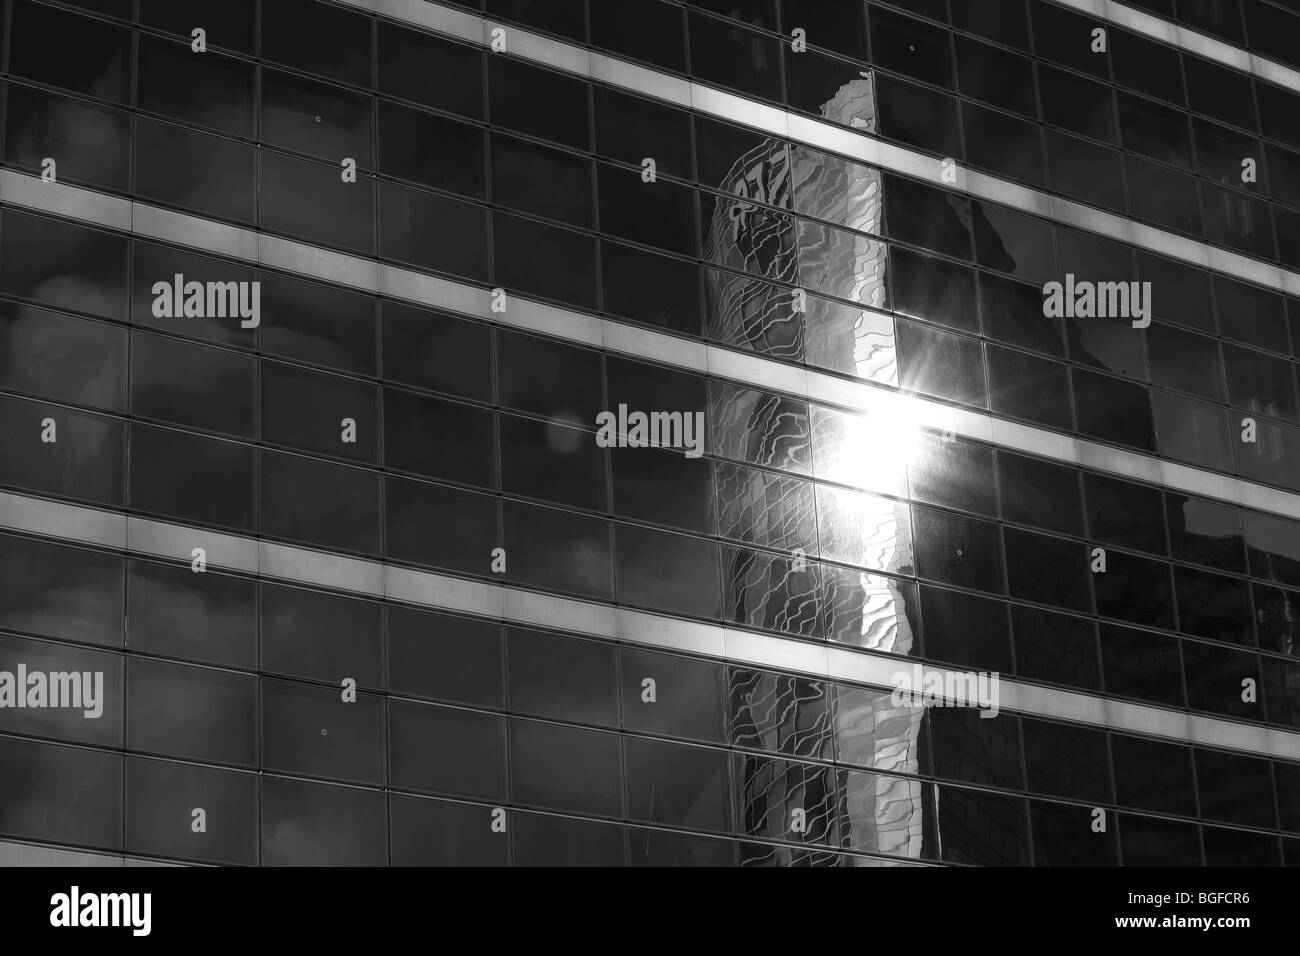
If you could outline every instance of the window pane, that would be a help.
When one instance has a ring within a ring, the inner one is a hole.
[[[0,395],[0,482],[21,488],[117,507],[123,503],[124,445],[124,424],[120,420],[12,398]]]
[[[256,584],[248,579],[208,572],[196,575],[189,566],[132,560],[128,564],[128,611],[130,618],[128,646],[147,653],[249,669],[257,668]]]
[[[499,709],[504,701],[502,640],[500,627],[496,623],[417,611],[390,605],[388,609],[388,661],[390,690],[396,694],[460,702]]]
[[[381,866],[387,864],[388,848],[386,801],[382,792],[325,785],[265,775],[263,779],[262,864],[268,866]]]
[[[439,189],[478,198],[485,197],[484,138],[481,128],[422,111],[381,102],[379,106],[379,169],[381,173]]]
[[[477,49],[381,20],[378,24],[378,74],[379,90],[386,94],[451,112],[477,118],[483,115],[482,53]]]
[[[254,435],[254,414],[256,363],[252,357],[227,350],[211,348],[149,333],[133,332],[132,339],[131,410],[133,415],[251,439]]]
[[[376,366],[375,350],[374,303],[372,298],[335,287],[264,271],[260,273],[261,289],[261,322],[259,328],[259,347],[271,354],[365,374],[374,374]]]
[[[166,517],[248,531],[254,528],[254,449],[248,446],[135,423],[131,427],[130,504],[132,509],[159,514]]]
[[[266,450],[261,455],[261,526],[264,534],[342,550],[377,554],[379,545],[379,482],[376,474],[347,466]]]
[[[255,676],[138,658],[127,658],[127,748],[153,753],[242,766],[255,766],[257,759],[257,681]]]
[[[360,169],[372,169],[371,151],[372,131],[371,124],[372,102],[370,97],[351,93],[334,86],[267,69],[262,71],[261,100],[261,135],[264,142],[299,152],[311,154],[336,165],[346,158],[354,159]]]
[[[371,73],[371,38],[372,18],[331,6],[303,0],[283,0],[262,7],[261,54],[268,59],[294,67],[304,72],[333,78],[355,86],[369,86]]]
[[[180,207],[203,216],[213,216],[251,225],[255,220],[255,176],[256,150],[250,145],[160,122],[139,118],[136,125],[136,155],[135,188],[141,197]],[[264,186],[277,192],[281,184],[266,180]],[[262,156],[263,165],[271,159],[271,153]],[[264,204],[269,198],[264,189],[262,195]]]
[[[618,817],[623,813],[619,735],[524,720],[510,720],[510,744],[512,795],[515,801],[531,806]]]
[[[252,137],[254,125],[254,69],[251,64],[210,51],[196,56],[188,46],[142,35],[140,39],[138,105],[144,110],[237,136]],[[210,45],[220,45],[222,40],[204,20]]]
[[[36,173],[47,157],[55,159],[57,181],[78,182],[115,191],[126,191],[128,187],[129,117],[126,113],[99,107],[16,84],[9,84],[5,125],[5,159],[8,164]]]
[[[492,497],[433,484],[389,477],[385,481],[385,521],[387,556],[395,560],[436,566],[477,574],[489,574],[492,549],[501,546],[497,525],[497,503]],[[516,567],[517,554],[510,550],[508,567]]]
[[[23,41],[10,44],[9,70],[14,74],[95,97],[125,103],[129,97],[131,67],[130,32],[122,28],[39,4],[18,0],[13,6],[10,28],[11,36],[21,37]],[[77,55],[68,55],[71,50],[77,51]]]
[[[396,787],[500,800],[505,794],[505,722],[502,718],[478,713],[403,701],[392,701],[389,706],[391,731],[392,781]]]
[[[125,622],[124,599],[124,563],[120,557],[7,535],[0,539],[0,628],[75,641],[110,646],[122,646]]]
[[[577,640],[519,628],[507,628],[506,639],[509,680],[509,703],[511,711],[575,722],[614,726],[618,723],[615,650],[611,644]]]
[[[259,223],[263,228],[284,233],[311,242],[339,246],[365,253],[374,253],[374,199],[373,180],[361,175],[355,183],[343,183],[337,164],[328,166],[263,150],[260,158]]]
[[[487,325],[454,318],[444,314],[384,301],[382,305],[384,377],[431,390],[487,401],[492,398],[491,331]]]
[[[262,438],[267,442],[365,461],[373,461],[377,454],[377,400],[374,387],[350,379],[264,361],[261,366],[261,386]]]
[[[116,411],[125,409],[127,334],[121,327],[9,302],[0,303],[0,388],[65,402]]]
[[[384,688],[381,604],[347,598],[335,594],[262,583],[260,606],[261,638],[261,668],[268,671],[314,679],[338,686],[344,678],[353,678],[361,688]]]
[[[222,864],[251,866],[258,865],[259,791],[257,775],[129,756],[126,760],[126,849],[131,852],[204,861]],[[207,829],[196,835],[190,808],[204,809]]]

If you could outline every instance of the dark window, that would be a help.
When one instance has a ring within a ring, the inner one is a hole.
[[[601,230],[637,242],[692,256],[696,253],[694,190],[663,181],[644,183],[640,173],[600,163],[598,170],[600,220]],[[537,177],[537,170],[530,166],[524,173],[525,177]],[[555,186],[553,176],[549,181],[551,189]]]
[[[620,523],[615,526],[616,547],[615,556],[619,599],[624,602],[691,616],[716,619],[720,613],[718,545],[714,542]]]
[[[262,786],[262,864],[268,866],[381,866],[387,864],[388,832],[385,795],[377,791],[331,786],[265,775]],[[348,840],[338,840],[338,834],[348,834]]]
[[[882,68],[907,75],[935,85],[951,88],[953,84],[951,73],[951,55],[948,42],[949,32],[941,28],[910,17],[905,17],[873,5],[870,9],[870,29],[874,62]]]
[[[505,547],[509,555],[509,580],[525,585],[556,589],[607,600],[612,597],[611,562],[607,521],[515,502],[507,501],[503,506]],[[488,559],[486,547],[482,561],[486,565]]]
[[[378,76],[380,92],[436,108],[476,118],[483,116],[482,52],[476,49],[380,20],[378,24]]]
[[[1185,53],[1183,57],[1189,105],[1192,110],[1252,131],[1258,128],[1255,117],[1251,78],[1245,74]]]
[[[124,562],[120,557],[6,535],[0,541],[0,628],[62,639],[109,646],[122,646],[125,620],[125,591]]]
[[[626,778],[629,816],[633,819],[644,820],[675,826],[724,832],[730,831],[728,757],[725,751],[630,737],[625,742]]]
[[[917,507],[913,511],[918,573],[923,578],[998,593],[1003,591],[1001,552],[996,525],[971,518]]]
[[[260,349],[268,353],[363,374],[374,374],[376,369],[374,307],[373,299],[344,289],[263,271],[260,275],[262,310],[258,341]]]
[[[1184,95],[1179,50],[1136,34],[1109,25],[1107,29],[1115,80],[1121,87],[1133,89],[1180,105],[1184,103]]]
[[[684,335],[697,336],[701,334],[700,276],[696,264],[607,241],[601,241],[601,264],[603,279],[603,308],[608,313]]]
[[[960,154],[960,137],[955,98],[917,85],[877,73],[874,82],[878,114],[878,130],[881,135],[911,146],[947,157]]]
[[[1070,430],[1073,420],[1070,405],[1070,389],[1067,369],[1064,365],[1025,353],[988,345],[986,349],[992,410],[1000,414],[1017,417],[1061,430]]]
[[[659,173],[689,178],[693,175],[690,114],[660,103],[601,86],[594,86],[596,151],[602,155],[639,167],[646,158],[654,158]],[[597,3],[592,11],[594,32],[599,18],[596,10],[609,13],[632,29],[639,31],[644,26],[626,14],[627,5],[616,6]],[[682,16],[679,9],[662,5],[676,17]]]
[[[1083,524],[1077,471],[1067,466],[1004,452],[998,453],[998,475],[1003,517],[1009,520],[1037,526],[1052,531],[1075,535],[1083,535]]]
[[[318,680],[336,686],[345,678],[353,678],[361,688],[384,688],[381,605],[330,593],[263,583],[261,591],[260,615],[261,627],[261,665],[264,670]]]
[[[5,833],[34,840],[65,841],[84,846],[120,849],[122,838],[122,755],[7,738],[0,739],[0,760],[7,769],[0,779],[0,827]]]
[[[599,353],[552,341],[500,330],[497,337],[497,356],[500,377],[501,405],[593,428],[597,413],[603,406],[601,382],[601,361]],[[648,410],[657,408],[672,409],[672,405],[649,404],[629,407]]]
[[[1201,857],[1195,824],[1120,813],[1118,817],[1123,855],[1123,867],[1142,867],[1201,866]]]
[[[194,254],[172,247],[136,241],[133,245],[134,259],[131,320],[134,324],[159,329],[166,332],[251,349],[256,347],[258,331],[242,327],[242,319],[219,315],[198,317],[178,315],[173,305],[172,316],[154,316],[154,306],[174,297],[175,276],[180,273],[186,282],[219,283],[224,295],[229,282],[252,282],[258,279],[258,272],[244,265]],[[229,312],[229,299],[225,299],[228,308],[215,310]]]
[[[1030,792],[1096,803],[1109,803],[1112,799],[1110,764],[1105,733],[1095,729],[1022,717],[1020,722],[1024,741],[1027,781]],[[1068,760],[1061,758],[1065,753],[1070,755]]]
[[[1038,74],[1042,103],[1043,119],[1047,122],[1093,138],[1109,142],[1115,142],[1115,127],[1113,97],[1110,86],[1040,64]]]
[[[1012,604],[1012,613],[1017,673],[1027,678],[1095,690],[1101,689],[1101,672],[1094,624],[1089,620]]]
[[[1004,533],[1008,574],[1008,591],[1013,597],[1085,612],[1091,610],[1088,589],[1089,552],[1084,544],[1019,530],[1007,528]]]
[[[1131,156],[1124,157],[1129,193],[1129,209],[1135,216],[1172,229],[1193,234],[1199,233],[1201,220],[1195,194],[1196,180],[1190,176]]]
[[[1218,343],[1213,339],[1183,331],[1161,323],[1154,323],[1145,331],[1152,379],[1157,384],[1190,392],[1222,402],[1224,392]]]
[[[1133,446],[1145,450],[1155,450],[1154,427],[1148,390],[1142,386],[1106,376],[1074,369],[1072,373],[1078,431],[1087,436],[1118,444]]]
[[[510,722],[510,744],[512,795],[515,800],[527,805],[609,816],[622,816],[623,806],[619,735],[515,719]]]
[[[1184,699],[1178,639],[1103,623],[1100,628],[1105,690],[1109,694],[1139,698],[1176,707],[1184,706]],[[1148,594],[1143,598],[1147,601],[1160,600]],[[1121,776],[1117,762],[1117,779]]]
[[[0,292],[52,306],[121,320],[125,318],[127,243],[121,236],[7,210],[3,214],[3,228],[0,232]]]
[[[1033,123],[963,101],[962,111],[965,140],[965,156],[969,163],[1008,177],[1025,181],[1036,186],[1046,186],[1046,178],[1043,149],[1039,127]]]
[[[483,281],[487,279],[487,212],[482,207],[451,199],[429,192],[382,181],[379,185],[380,205],[380,253],[383,257],[410,263],[420,268],[450,273],[458,278]]]
[[[616,4],[602,3],[598,1],[589,5],[591,39],[594,46],[617,54],[647,61],[676,72],[685,72],[685,35],[682,9],[660,0],[629,0]]]
[[[1163,392],[1155,391],[1153,395],[1160,452],[1165,456],[1220,471],[1230,472],[1232,468],[1232,453],[1230,445],[1228,420],[1222,407]]]
[[[519,628],[507,628],[506,646],[509,690],[509,709],[513,712],[613,727],[618,725],[618,711],[615,648],[608,643],[578,640]]]
[[[1166,491],[1166,516],[1173,558],[1242,573],[1246,570],[1244,557],[1241,515],[1237,508],[1219,503],[1190,497]]]
[[[593,224],[591,161],[585,157],[501,135],[493,135],[492,140],[492,201],[508,207],[577,226],[590,228]],[[639,181],[639,174],[627,173]]]
[[[121,327],[9,302],[0,303],[0,388],[65,402],[116,411],[125,410],[127,332]]]
[[[371,38],[372,18],[333,6],[305,0],[279,0],[264,6],[262,12],[261,51],[264,58],[291,66],[311,74],[332,78],[356,86],[369,86],[371,77]]]
[[[379,545],[379,484],[377,475],[354,467],[264,450],[261,457],[261,525],[263,533],[329,548],[377,554]]]
[[[586,40],[586,0],[552,0],[541,4],[528,0],[487,0],[487,13],[491,16],[514,21],[580,42]]]
[[[484,621],[424,612],[389,605],[388,610],[388,652],[389,688],[396,694],[461,702],[498,709],[504,703],[502,642],[499,624]]]
[[[491,551],[500,545],[497,524],[497,503],[492,497],[428,483],[389,477],[385,484],[385,519],[387,554],[389,558],[400,561],[438,566],[471,573],[490,574]],[[511,550],[509,567],[515,568],[516,554]]]
[[[938,819],[943,857],[949,862],[989,866],[1027,865],[1029,861],[1027,816],[1023,799],[952,787],[938,788]]]
[[[1191,146],[1185,113],[1127,93],[1119,95],[1120,123],[1124,147],[1156,160],[1185,168],[1191,167]],[[1198,157],[1204,157],[1198,148]],[[1237,166],[1240,173],[1239,160]]]
[[[627,729],[666,736],[721,742],[725,739],[722,708],[726,668],[719,662],[680,657],[624,646],[620,651],[621,706],[623,725]],[[653,688],[653,700],[646,699]]]
[[[1159,554],[1166,554],[1160,492],[1156,489],[1088,472],[1085,476],[1085,488],[1089,511],[1090,536],[1102,542]]]
[[[252,675],[138,658],[128,658],[126,704],[127,748],[159,754],[234,765],[255,766],[257,759],[257,679]]]
[[[921,590],[922,615],[925,621],[925,655],[929,658],[964,666],[1007,672],[1011,670],[1010,644],[1006,616],[1006,605],[1000,601],[925,586]]]
[[[493,124],[564,145],[586,150],[589,145],[588,114],[588,84],[575,78],[537,67],[507,57],[493,56],[489,60],[490,119]],[[459,82],[450,78],[447,82]]]
[[[63,11],[45,5],[18,0],[13,7],[10,29],[11,35],[22,40],[10,44],[9,69],[14,74],[95,97],[125,103],[129,98],[131,67],[131,31],[101,21]]]
[[[263,228],[288,234],[315,243],[340,246],[370,254],[374,248],[374,197],[373,180],[360,174],[356,183],[343,183],[338,165],[324,165],[263,150],[260,159],[259,222]],[[472,247],[472,241],[458,233],[458,237],[466,247]]]
[[[493,229],[495,280],[509,291],[538,296],[581,308],[592,309],[596,307],[595,240],[587,236],[498,212],[493,215]]]
[[[8,164],[34,172],[42,169],[46,157],[56,160],[55,173],[59,182],[83,182],[92,186],[125,192],[128,187],[128,157],[130,146],[129,114],[15,84],[9,84],[5,124],[5,159]]]
[[[140,0],[140,23],[183,37],[189,42],[194,27],[199,26],[206,30],[208,46],[224,47],[254,55],[254,22],[255,0],[193,0],[182,5],[169,0]]]
[[[258,815],[259,811],[259,778],[255,775],[137,757],[126,758],[126,829],[125,848],[130,852],[244,866],[257,865],[259,857]],[[206,830],[195,834],[191,817],[183,808],[202,807],[206,814]]]
[[[125,455],[124,424],[121,420],[22,400],[0,395],[0,482],[36,491],[74,498],[120,508],[123,501],[123,482]],[[52,432],[47,431],[47,422],[52,422]]]
[[[1056,356],[1063,356],[1064,349],[1061,320],[1043,316],[1043,296],[1039,288],[986,273],[979,273],[981,309],[984,331],[987,336],[1021,347]]]
[[[895,311],[968,332],[977,332],[978,316],[975,304],[975,271],[934,257],[924,256],[901,247],[892,247],[889,253],[889,271],[892,283],[892,305]]]
[[[261,682],[262,762],[266,768],[297,774],[326,777],[378,785],[384,782],[383,751],[385,711],[383,698],[359,692],[355,700],[345,701],[338,687],[321,686],[263,678]],[[429,765],[444,763],[430,753]]]
[[[475,407],[386,388],[384,398],[385,462],[389,467],[422,475],[490,488],[495,486],[495,439],[492,413]]]
[[[391,866],[504,866],[508,864],[509,844],[507,839],[492,829],[492,808],[395,794],[389,797],[391,836]]]
[[[987,713],[973,707],[936,707],[928,711],[931,738],[934,754],[934,773],[942,778],[1019,790],[1024,786],[1024,773],[1020,742],[1019,719],[1006,714],[988,718]]]
[[[1191,816],[1195,814],[1195,798],[1190,748],[1142,738],[1114,734],[1110,736],[1118,802],[1123,806]]]
[[[781,100],[780,55],[777,41],[719,19],[689,11],[688,15],[692,73],[706,82],[713,83],[772,101]]]
[[[956,59],[961,92],[965,95],[1032,117],[1034,112],[1031,60],[958,34],[955,38]]]
[[[133,332],[132,336],[131,411],[134,415],[247,438],[254,437],[254,415],[256,363],[252,357],[228,350],[207,347],[149,333]]]
[[[257,667],[257,644],[256,583],[248,579],[211,573],[195,574],[189,566],[129,561],[128,585],[129,647],[148,653],[249,669]]]
[[[712,463],[706,458],[690,459],[674,451],[649,449],[611,449],[610,454],[613,485],[613,510],[618,515],[705,533],[713,532],[713,504]]]
[[[888,236],[949,256],[968,261],[972,259],[971,205],[968,199],[913,181],[886,174],[884,178],[886,228]]]
[[[488,799],[501,799],[505,794],[505,720],[500,717],[461,710],[405,701],[389,701],[389,712],[393,785],[400,788]]]
[[[1188,704],[1190,708],[1242,719],[1263,720],[1263,708],[1257,700],[1243,701],[1243,689],[1248,679],[1257,687],[1259,683],[1259,658],[1254,654],[1192,641],[1185,641],[1182,648],[1186,677]]]
[[[221,526],[249,532],[254,528],[254,449],[248,446],[135,423],[131,427],[130,504],[132,509],[182,520]]]
[[[1277,816],[1270,796],[1272,789],[1272,773],[1269,761],[1235,754],[1196,749],[1194,753],[1201,815],[1207,818],[1256,827],[1273,828],[1277,826]]]
[[[353,159],[361,169],[372,169],[371,148],[372,137],[372,98],[292,75],[264,68],[261,80],[261,134],[264,142],[309,154],[336,164],[347,158]]]
[[[264,361],[261,368],[261,399],[262,439],[271,443],[321,452],[331,455],[373,462],[377,453],[377,398],[373,387],[356,380]]]
[[[135,188],[141,197],[181,207],[193,212],[253,224],[255,216],[255,176],[256,150],[250,145],[142,118],[137,119]],[[280,180],[264,180],[263,206],[268,204],[267,187],[278,194]],[[262,157],[264,171],[270,159],[269,154]],[[329,174],[338,181],[337,171]]]
[[[382,305],[383,371],[385,377],[416,386],[485,401],[492,399],[491,330],[485,325],[385,300]]]

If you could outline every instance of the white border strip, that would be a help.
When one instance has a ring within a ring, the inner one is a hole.
[[[648,647],[892,690],[891,676],[912,669],[913,660],[834,643],[812,643],[736,627],[684,620],[651,612],[542,593],[236,535],[232,535],[7,492],[0,492],[0,528],[189,564],[193,547],[205,547],[209,567],[499,620],[513,624],[537,626]],[[1084,693],[1021,683],[1005,677],[1000,679],[1001,709],[1189,743],[1300,762],[1300,733],[1267,726],[1187,713]],[[924,665],[923,673],[943,676],[957,671]]]
[[[339,3],[490,48],[492,30],[506,31],[508,54],[750,127],[760,131],[928,181],[950,189],[1033,213],[1046,218],[1300,297],[1300,273],[1140,223],[1134,220],[956,165],[956,183],[942,181],[943,161],[862,133],[756,101],[542,35],[423,0],[335,0]]]
[[[1150,13],[1110,0],[1052,0],[1056,3],[1109,22],[1188,52],[1219,63],[1296,92],[1300,92],[1300,71],[1219,39]]]
[[[493,313],[489,291],[476,286],[64,184],[52,183],[9,169],[0,169],[0,203],[44,212],[332,283],[598,348],[635,359],[647,360],[851,410],[886,421],[959,434],[979,441],[1285,517],[1300,519],[1300,494],[1016,422],[880,386],[562,308],[513,296],[507,313]],[[899,489],[861,485],[867,490],[898,494]],[[836,480],[852,485],[852,476],[836,476]]]

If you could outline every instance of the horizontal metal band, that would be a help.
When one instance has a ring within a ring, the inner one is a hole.
[[[746,126],[802,144],[829,151],[1031,213],[1041,217],[1278,290],[1300,296],[1300,273],[1217,247],[956,164],[948,168],[957,181],[945,182],[943,160],[853,130],[578,46],[424,0],[336,0],[340,3],[488,47],[495,29],[505,31],[509,54]]]
[[[1144,11],[1110,0],[1052,0],[1052,1],[1202,57],[1225,65],[1296,92],[1300,92],[1300,71],[1214,37]]]
[[[890,690],[895,674],[911,672],[916,661],[836,644],[818,644],[740,628],[676,618],[661,614],[468,579],[359,558],[121,514],[0,491],[0,527],[145,556],[190,563],[194,547],[205,547],[208,569],[235,571],[277,580],[576,634]],[[1118,731],[1300,762],[1300,733],[1257,724],[1229,720],[1000,678],[1000,710],[1075,722]],[[923,681],[936,674],[942,686],[952,686],[946,676],[965,672],[925,665]]]
[[[490,290],[388,264],[69,185],[43,182],[37,177],[0,168],[0,203],[51,213],[76,220],[455,313],[512,328],[549,335],[637,359],[648,360],[879,417],[896,436],[900,424],[946,431],[990,444],[1299,520],[1300,494],[1013,421],[861,381],[857,381],[512,295],[507,312],[492,312]],[[836,479],[853,485],[851,474]]]

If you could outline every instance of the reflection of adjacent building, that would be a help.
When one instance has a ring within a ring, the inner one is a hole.
[[[817,291],[879,310],[885,306],[885,245],[870,236],[881,232],[881,173],[768,139],[738,159],[723,182],[709,222],[704,257],[730,271],[707,269],[706,287],[710,338],[736,347],[797,362],[812,348],[825,366],[875,381],[893,372],[888,325],[878,314],[820,297]],[[920,858],[923,820],[922,783],[870,771],[917,773],[922,712],[893,706],[887,693],[832,687],[824,681],[733,668],[728,693],[729,735],[747,753],[736,761],[742,803],[739,822],[744,835]],[[912,651],[909,599],[902,585],[890,578],[745,547],[724,548],[724,612],[731,621],[811,639],[827,638],[902,656]],[[782,399],[745,389],[714,388],[709,402],[716,448],[758,466],[785,467],[790,460],[809,460],[806,416],[792,415]],[[818,528],[817,503],[798,484],[771,471],[721,468],[719,482],[720,510],[742,515],[746,539],[773,547],[802,544],[796,530]],[[903,553],[911,565],[906,512],[887,499],[852,495],[835,515],[837,557],[864,567],[881,567],[881,555]],[[876,112],[869,78],[843,86],[822,110],[832,120],[873,132]],[[891,425],[874,436],[868,421],[859,430],[839,434],[840,441],[873,444],[838,456],[848,463],[892,454],[885,436],[899,437]],[[755,845],[746,853],[748,863],[820,862],[820,856]],[[799,211],[848,227],[829,230],[788,216],[797,195]],[[830,759],[834,757],[863,771],[837,770],[797,758]],[[758,752],[789,754],[789,761]],[[895,561],[888,570],[911,570]]]

